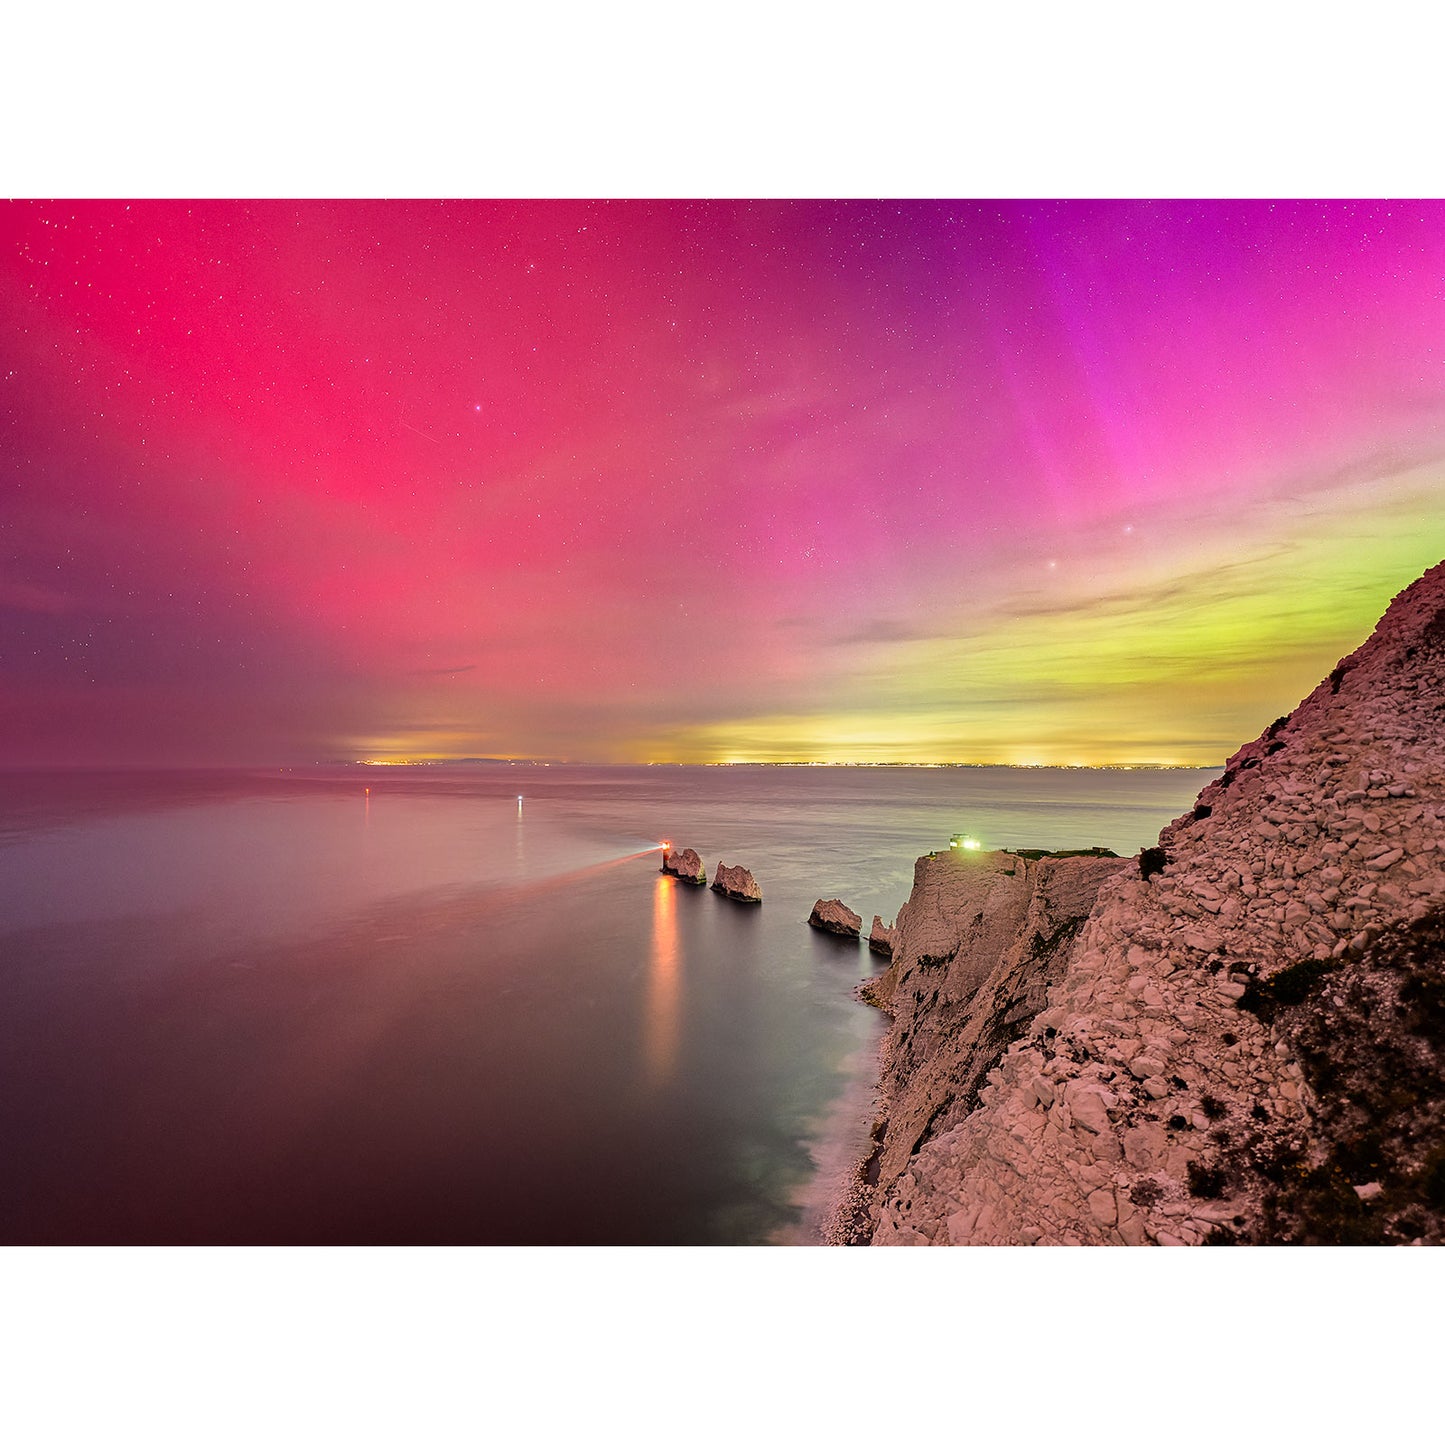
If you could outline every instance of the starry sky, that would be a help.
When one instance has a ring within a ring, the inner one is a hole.
[[[8,202],[0,210],[0,761],[13,765],[268,764],[486,756],[598,761],[1222,762],[1363,640],[1390,598],[1445,551],[1445,205],[1431,202],[278,202]]]

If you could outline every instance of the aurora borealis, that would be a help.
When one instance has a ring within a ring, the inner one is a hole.
[[[1361,642],[1392,595],[1445,553],[1445,205],[1433,202],[19,202],[0,213],[0,748],[9,764],[264,763],[488,756],[615,761],[1220,762]]]

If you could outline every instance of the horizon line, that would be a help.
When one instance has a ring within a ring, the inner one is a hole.
[[[0,773],[140,771],[198,771],[256,769],[284,771],[315,768],[408,768],[474,766],[511,767],[583,767],[606,768],[680,767],[710,768],[745,767],[916,769],[1007,768],[1019,770],[1099,770],[1222,771],[1226,764],[1147,760],[1092,763],[1064,762],[940,761],[916,762],[912,761],[731,759],[718,761],[650,760],[644,762],[594,761],[571,758],[555,758],[458,756],[443,758],[358,759],[352,758],[317,759],[309,762],[252,761],[186,761],[124,760],[66,762],[40,761],[0,765]]]

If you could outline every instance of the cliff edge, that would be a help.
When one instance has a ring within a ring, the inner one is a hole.
[[[1436,1243],[1445,1238],[1445,636],[1445,562],[1399,594],[1370,637],[1289,714],[1230,757],[1224,772],[1139,860],[942,854],[918,860],[913,891],[898,919],[893,966],[864,993],[893,1017],[883,1054],[878,1142],[854,1236],[878,1244],[1360,1242]]]

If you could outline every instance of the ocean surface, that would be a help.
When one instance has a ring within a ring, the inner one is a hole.
[[[852,998],[853,986],[882,967],[863,947],[805,926],[814,899],[839,896],[865,919],[892,920],[909,893],[914,859],[964,830],[989,847],[1145,847],[1218,770],[1134,770],[500,766],[0,775],[0,1243],[741,1244],[812,1242],[836,1172],[862,1149],[881,1017]],[[754,871],[765,897],[760,908],[737,904],[659,873],[661,839]]]

